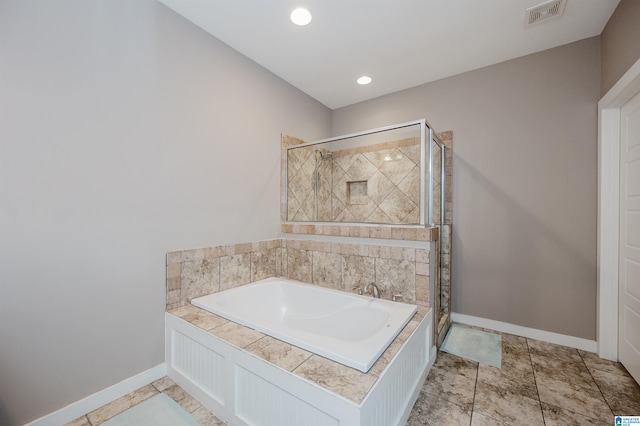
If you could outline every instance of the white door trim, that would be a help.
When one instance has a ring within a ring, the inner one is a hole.
[[[597,320],[597,331],[598,355],[603,358],[618,361],[618,295],[619,207],[620,139],[620,108],[636,94],[640,92],[640,58],[602,98],[598,103],[598,225],[598,235]]]

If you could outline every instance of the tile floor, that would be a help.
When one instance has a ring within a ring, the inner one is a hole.
[[[215,416],[206,408],[174,382],[168,376],[163,378],[126,395],[92,412],[69,423],[64,426],[96,426],[105,422],[113,417],[154,396],[161,392],[166,394],[176,401],[180,406],[188,412],[203,426],[221,426],[226,424]]]
[[[407,426],[438,425],[496,426],[503,425],[613,425],[613,415],[640,415],[640,387],[620,364],[600,359],[594,354],[566,347],[502,333],[502,366],[498,369],[442,352],[438,352],[438,357],[424,385],[409,418]],[[162,391],[171,397],[204,426],[217,426],[225,424],[170,379],[165,377],[67,424],[75,426],[96,426]]]
[[[441,352],[432,368],[409,418],[408,425],[469,425],[473,426],[496,425],[613,425],[614,415],[640,415],[640,387],[629,375],[621,364],[600,359],[595,354],[557,345],[507,334],[502,334],[502,364],[500,369]]]

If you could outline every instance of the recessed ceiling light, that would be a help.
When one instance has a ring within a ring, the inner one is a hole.
[[[367,76],[361,76],[361,77],[357,79],[357,83],[361,85],[366,85],[372,82],[372,81],[371,77]]]
[[[309,24],[312,19],[312,17],[310,13],[307,9],[303,8],[297,8],[291,13],[290,18],[293,23],[297,25],[302,26]]]

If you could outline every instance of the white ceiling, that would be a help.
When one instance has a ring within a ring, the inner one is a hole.
[[[330,108],[334,109],[450,76],[558,46],[600,34],[620,0],[567,0],[564,16],[525,29],[525,9],[541,4],[544,0],[159,0],[164,4],[235,49]],[[308,8],[313,16],[312,22],[303,28],[289,22],[290,11],[301,6]],[[371,76],[374,81],[367,86],[356,85],[355,79],[364,74]]]

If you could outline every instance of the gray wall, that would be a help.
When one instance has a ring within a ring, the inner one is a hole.
[[[602,62],[601,95],[605,94],[640,57],[640,0],[621,0],[601,34],[601,56]]]
[[[333,114],[333,136],[424,117],[439,131],[453,130],[453,200],[454,218],[452,308],[454,312],[595,340],[596,306],[596,252],[597,106],[600,79],[599,38],[595,37],[539,53],[484,68],[336,110]]]
[[[279,234],[280,132],[311,140],[329,137],[331,111],[213,38],[153,0],[70,0],[60,1],[0,0],[0,413],[1,425],[23,424],[164,362],[165,251],[169,250],[276,238]]]

